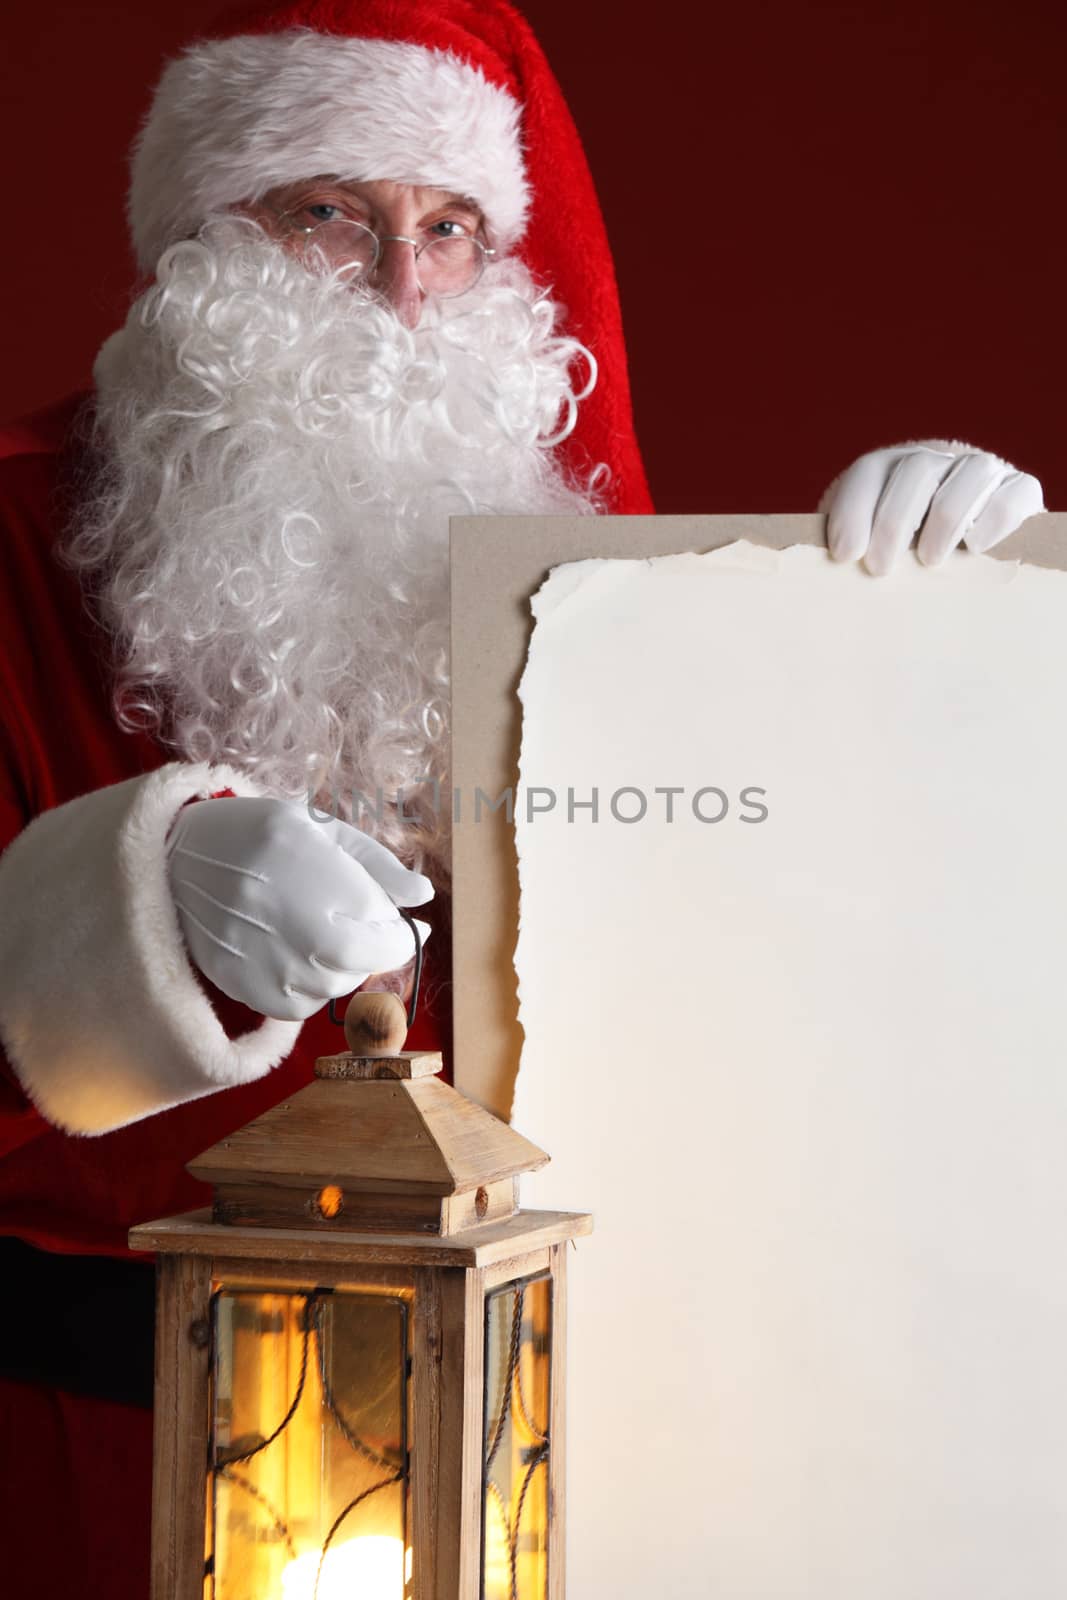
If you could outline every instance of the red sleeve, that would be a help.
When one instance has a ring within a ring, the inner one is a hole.
[[[24,746],[16,720],[17,700],[8,677],[7,661],[0,654],[0,854],[31,819],[26,790],[26,762]],[[4,1051],[0,1050],[0,1159],[39,1135],[48,1126],[26,1095]]]

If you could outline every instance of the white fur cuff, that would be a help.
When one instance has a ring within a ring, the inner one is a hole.
[[[166,876],[165,841],[169,825],[185,800],[229,789],[242,796],[261,793],[257,787],[229,768],[173,763],[150,775],[100,789],[41,815],[19,835],[0,860],[0,1036],[27,1092],[49,1120],[74,1133],[102,1133],[210,1092],[260,1078],[290,1053],[301,1024],[266,1019],[259,1029],[228,1040],[186,954]]]

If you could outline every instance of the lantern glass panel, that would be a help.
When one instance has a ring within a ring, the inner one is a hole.
[[[552,1283],[546,1274],[510,1282],[487,1293],[485,1325],[485,1424],[482,1520],[482,1600],[546,1600],[548,1579],[549,1435],[552,1339]]]
[[[357,1592],[365,1600],[403,1600],[409,1581],[409,1297],[402,1292],[353,1289],[292,1291],[222,1288],[214,1296],[211,1498],[207,1559],[211,1600],[334,1600]]]

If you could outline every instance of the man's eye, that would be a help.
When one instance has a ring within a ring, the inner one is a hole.
[[[319,203],[309,203],[303,208],[309,220],[314,223],[322,223],[337,220],[342,214],[340,208],[330,203],[323,202]]]
[[[443,219],[431,225],[429,232],[438,237],[466,237],[471,235],[472,231],[463,223],[454,219]]]

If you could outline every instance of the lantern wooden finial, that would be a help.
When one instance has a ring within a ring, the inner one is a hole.
[[[361,990],[352,995],[345,1012],[344,1033],[351,1052],[358,1057],[372,1057],[394,1055],[402,1050],[408,1031],[407,1011],[398,995],[388,990],[368,991]]]

